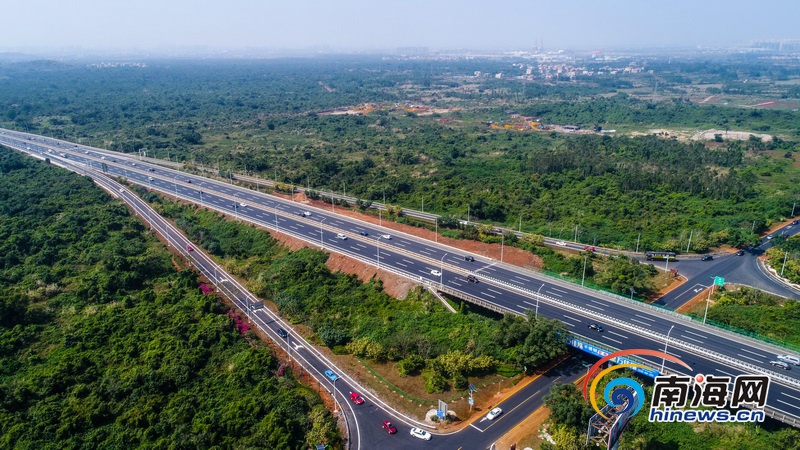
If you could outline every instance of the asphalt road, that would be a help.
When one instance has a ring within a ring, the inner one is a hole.
[[[78,152],[69,154],[70,161],[89,164],[85,156],[93,157],[92,167],[105,163],[100,169],[126,177],[135,182],[234,214],[296,236],[331,249],[367,262],[375,261],[384,269],[402,273],[424,284],[440,284],[495,304],[509,311],[520,313],[534,307],[544,316],[562,320],[575,335],[591,339],[612,348],[630,348],[663,349],[668,343],[669,352],[692,365],[695,373],[732,375],[759,372],[773,375],[769,400],[774,412],[800,418],[798,380],[799,368],[777,374],[768,363],[782,349],[728,333],[611,296],[606,296],[514,267],[477,257],[474,262],[464,261],[464,252],[320,210],[211,180],[144,165],[127,157],[86,148],[74,148]],[[587,324],[600,321],[606,329],[603,333],[588,331]],[[32,151],[46,151],[46,147],[18,140],[16,145],[32,145]],[[476,284],[465,281],[466,274],[473,274],[481,281]],[[677,371],[678,367],[668,362],[665,367],[667,372]],[[349,239],[336,239],[336,233],[344,233]],[[650,367],[659,368],[659,361],[649,361]],[[442,276],[433,276],[432,270],[441,270]],[[375,237],[390,233],[391,239]],[[104,154],[106,160],[97,160]],[[310,211],[309,216],[299,214]]]

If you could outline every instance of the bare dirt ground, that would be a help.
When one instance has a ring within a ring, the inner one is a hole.
[[[709,141],[714,140],[716,134],[720,134],[724,140],[748,140],[751,135],[761,139],[762,142],[768,142],[772,140],[772,135],[755,133],[743,131],[731,131],[711,129],[703,131],[694,134],[691,139],[695,141]]]

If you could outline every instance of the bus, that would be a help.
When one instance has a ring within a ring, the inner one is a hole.
[[[664,260],[674,261],[678,258],[675,252],[665,251],[646,251],[645,254],[647,260],[666,261]]]

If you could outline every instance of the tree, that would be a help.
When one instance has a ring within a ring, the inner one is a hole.
[[[577,387],[572,384],[554,383],[549,394],[544,397],[545,404],[551,411],[550,417],[556,424],[560,424],[576,431],[583,430],[587,426],[588,420],[594,413],[594,411],[583,398]]]

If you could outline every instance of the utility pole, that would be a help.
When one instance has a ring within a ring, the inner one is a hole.
[[[687,246],[687,250],[686,251],[687,255],[689,254],[689,250],[693,234],[693,230],[691,230]]]
[[[639,246],[641,235],[641,233],[639,233],[637,239],[637,241],[635,253],[638,253]]]

